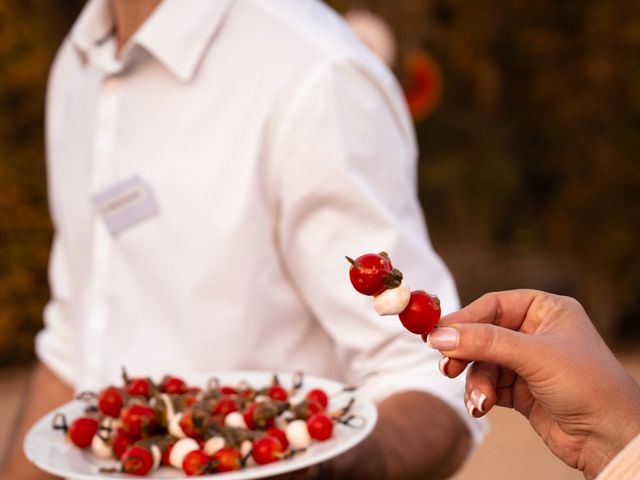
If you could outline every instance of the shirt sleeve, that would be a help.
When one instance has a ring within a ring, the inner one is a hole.
[[[63,381],[71,386],[75,386],[77,378],[76,347],[76,335],[72,321],[71,308],[72,302],[71,279],[68,254],[63,235],[59,232],[55,232],[49,260],[49,277],[50,299],[44,309],[43,315],[44,327],[37,335],[35,341],[35,351],[38,358]],[[68,59],[73,58],[69,40],[67,37],[58,51],[50,72],[47,89],[46,120],[47,152],[47,162],[51,162],[50,151],[50,139],[55,129],[59,127],[53,120],[59,100],[63,94],[61,87],[65,82],[66,67]],[[54,226],[56,223],[56,211],[54,197],[54,190],[49,182],[49,206]],[[48,169],[53,168],[48,164]]]
[[[35,348],[36,354],[41,361],[64,382],[71,386],[75,384],[77,377],[77,367],[75,350],[75,332],[72,324],[70,308],[70,286],[68,268],[62,243],[57,236],[54,240],[50,258],[49,271],[49,280],[51,292],[51,298],[44,310],[44,328],[36,335]]]
[[[351,287],[345,255],[354,257],[367,252],[388,251],[395,266],[402,271],[409,286],[438,295],[445,313],[460,307],[452,276],[431,246],[416,191],[416,151],[413,131],[399,87],[387,71],[348,57],[319,65],[297,91],[291,93],[289,105],[280,118],[272,149],[275,176],[270,183],[276,184],[277,238],[285,266],[302,298],[334,342],[336,351],[350,368],[346,373],[348,381],[354,382],[367,377],[361,392],[376,400],[407,390],[425,391],[445,401],[464,419],[476,441],[482,437],[486,424],[468,417],[463,405],[464,384],[462,379],[451,380],[442,376],[438,369],[439,354],[427,348],[419,337],[404,330],[397,317],[378,317],[373,308],[371,298],[359,294]]]

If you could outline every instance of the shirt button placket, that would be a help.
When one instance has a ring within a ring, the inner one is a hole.
[[[93,225],[92,272],[86,330],[85,357],[85,383],[87,387],[97,388],[106,360],[106,348],[105,341],[107,334],[108,316],[107,293],[107,280],[113,240],[102,219],[96,213]],[[95,133],[93,147],[92,192],[99,192],[109,187],[115,181],[113,177],[118,105],[120,97],[120,82],[117,76],[106,76],[100,88],[96,113]]]

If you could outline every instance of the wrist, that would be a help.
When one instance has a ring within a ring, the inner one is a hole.
[[[622,450],[640,434],[640,389],[634,382],[631,394],[622,394],[617,398],[624,398],[625,402],[617,402],[607,408],[612,414],[602,416],[603,425],[599,432],[591,436],[591,444],[584,451],[583,471],[585,478],[590,479],[594,478],[613,460],[619,455]]]

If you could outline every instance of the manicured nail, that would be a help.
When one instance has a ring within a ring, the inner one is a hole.
[[[459,333],[457,329],[446,327],[441,328],[437,328],[431,332],[427,338],[427,343],[429,347],[439,350],[452,350],[458,347],[459,339]]]
[[[449,362],[449,357],[443,355],[438,364],[438,366],[440,371],[443,376],[447,376],[446,371],[446,367]]]
[[[484,403],[487,398],[485,394],[474,388],[470,394],[470,400],[476,409],[481,413],[485,413]]]
[[[469,416],[474,417],[474,414],[476,409],[471,400],[467,400],[465,404]]]

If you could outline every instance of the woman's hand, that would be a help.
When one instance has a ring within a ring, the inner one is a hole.
[[[582,470],[587,478],[594,478],[606,465],[640,430],[640,389],[616,359],[598,334],[581,305],[574,299],[531,290],[519,290],[485,295],[461,310],[442,318],[438,327],[426,339],[429,345],[442,352],[441,370],[449,377],[459,376],[470,361],[474,362],[467,374],[465,402],[470,414],[477,417],[482,416],[495,405],[513,408],[524,415],[552,452],[570,466]]]

